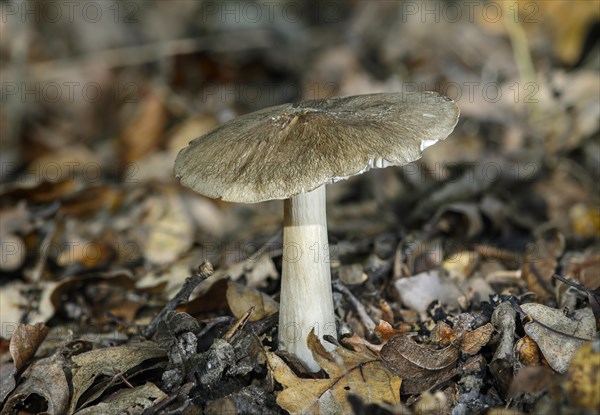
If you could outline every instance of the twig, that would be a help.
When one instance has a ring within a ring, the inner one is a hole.
[[[223,337],[224,340],[229,341],[236,331],[244,327],[244,326],[251,316],[255,310],[256,306],[253,306],[245,312],[243,316],[239,318],[236,322],[228,331]]]
[[[174,393],[170,395],[153,406],[144,410],[142,415],[153,415],[161,413],[167,413],[163,410],[172,403],[181,400],[185,406],[189,405],[188,395],[195,386],[194,382],[190,382],[183,385]]]
[[[363,324],[369,333],[373,333],[377,324],[373,320],[368,314],[365,308],[362,304],[351,292],[341,281],[337,280],[332,282],[332,284],[335,289],[341,293],[356,311]]]
[[[177,306],[187,301],[194,290],[199,284],[211,276],[214,272],[212,264],[205,260],[200,266],[198,272],[195,273],[185,281],[181,289],[165,306],[161,311],[151,322],[148,326],[145,332],[146,338],[151,338],[155,332],[159,322],[164,319],[167,314],[168,313],[175,310]]]

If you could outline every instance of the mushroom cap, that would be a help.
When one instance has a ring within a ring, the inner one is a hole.
[[[459,109],[452,100],[433,92],[415,92],[411,93],[381,93],[307,101],[270,107],[235,118],[194,140],[177,155],[174,171],[183,185],[205,196],[241,203],[254,203],[275,199],[284,199],[375,168],[406,164],[420,158],[423,149],[449,136],[458,121]]]

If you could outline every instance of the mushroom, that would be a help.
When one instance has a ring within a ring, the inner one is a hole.
[[[255,203],[275,199],[284,199],[284,231],[279,326],[279,349],[292,353],[312,372],[320,369],[307,345],[307,336],[312,329],[321,340],[326,335],[337,337],[332,296],[325,202],[325,185],[339,181],[375,168],[404,165],[420,158],[423,149],[449,136],[458,121],[459,109],[452,100],[433,92],[412,92],[408,93],[383,93],[317,100],[274,106],[238,117],[194,140],[177,155],[174,172],[183,185],[205,196],[241,203]],[[331,349],[333,345],[326,343],[325,347]]]

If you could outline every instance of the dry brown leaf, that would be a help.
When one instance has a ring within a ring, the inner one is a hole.
[[[452,307],[457,307],[458,303],[457,299],[463,294],[453,282],[449,279],[440,275],[438,271],[425,272],[411,277],[397,279],[394,284],[396,290],[401,300],[407,307],[420,312],[426,311],[428,306],[435,300],[437,300]]]
[[[129,389],[123,389],[116,392],[105,399],[100,403],[91,407],[85,408],[75,413],[75,415],[94,415],[117,414],[140,415],[145,409],[155,405],[159,401],[167,397],[167,395],[151,382],[147,382],[146,384]]]
[[[133,116],[126,128],[124,128],[121,137],[121,141],[123,145],[123,158],[125,163],[131,163],[137,161],[157,148],[163,135],[166,122],[166,109],[161,100],[155,93],[150,93],[144,97],[143,102],[138,107],[138,113]]]
[[[520,339],[516,342],[515,347],[516,354],[518,358],[521,363],[527,366],[536,366],[542,364],[542,360],[541,352],[536,342],[529,336],[526,335]]]
[[[524,324],[524,330],[538,345],[542,353],[550,366],[559,373],[564,373],[567,369],[570,362],[579,348],[593,337],[596,332],[596,325],[594,316],[591,308],[586,308],[573,312],[571,317],[566,316],[562,310],[554,309],[537,303],[528,303],[520,306],[534,321]]]
[[[564,237],[557,229],[551,229],[546,231],[537,240],[535,246],[529,251],[521,269],[523,277],[527,283],[528,288],[537,295],[540,302],[545,302],[553,294],[554,290],[552,283],[552,277],[556,270],[558,263],[557,258],[563,253],[565,244]]]
[[[339,277],[342,282],[346,285],[356,285],[361,284],[367,280],[368,278],[367,274],[365,273],[361,264],[350,264],[348,265],[343,265],[339,267]]]
[[[316,413],[323,414],[347,414],[352,412],[347,396],[351,394],[359,396],[365,403],[385,403],[394,405],[400,403],[400,393],[401,379],[389,372],[381,360],[373,353],[365,349],[360,352],[350,351],[342,347],[337,347],[335,351],[331,353],[325,350],[312,331],[308,339],[309,346],[313,352],[315,359],[328,375],[329,379],[307,379],[297,377],[283,360],[274,353],[268,353],[269,365],[276,380],[283,385],[284,390],[277,395],[277,403],[285,410],[292,414]]]
[[[31,406],[45,408],[44,414],[55,415],[62,415],[67,413],[69,398],[69,387],[63,367],[63,363],[60,358],[52,357],[37,361],[27,368],[21,376],[20,382],[16,389],[8,398],[5,403],[0,415],[7,415],[16,413],[16,408],[22,409],[22,403],[27,400]]]
[[[516,327],[516,312],[509,302],[503,302],[497,306],[492,315],[491,321],[496,331],[500,333],[500,338],[493,357],[489,365],[491,373],[497,380],[502,391],[507,391],[512,380],[514,356],[514,339]]]
[[[32,289],[31,285],[18,281],[13,281],[2,286],[0,290],[0,335],[5,338],[10,338],[18,325],[26,314],[28,321],[35,323],[48,321],[53,315],[55,310],[50,300],[51,294],[57,284],[54,282],[43,282],[38,284],[40,292],[39,295],[39,300],[34,303],[23,294]]]
[[[546,367],[540,366],[523,367],[517,371],[512,381],[508,392],[508,396],[515,397],[524,393],[538,394],[545,390],[546,390],[555,385],[557,381],[556,374]]]
[[[70,410],[72,412],[101,395],[109,384],[114,377],[120,375],[124,377],[130,376],[137,366],[146,361],[160,358],[165,355],[165,351],[161,349],[153,342],[140,343],[99,349],[80,354],[71,358],[77,367],[74,371],[72,380],[73,388],[73,396],[71,401]],[[101,384],[95,386],[92,393],[87,393],[98,380]]]
[[[577,406],[600,413],[600,382],[600,343],[597,339],[596,341],[584,344],[578,351],[572,361],[566,375],[564,386],[572,403]]]
[[[13,363],[2,364],[0,384],[0,402],[4,401],[8,395],[16,387],[16,381],[15,377],[17,374],[35,354],[39,346],[44,340],[48,333],[48,329],[43,323],[31,324],[18,324],[13,332],[9,345],[9,350]]]
[[[380,320],[378,324],[375,328],[375,333],[378,338],[385,344],[391,339],[399,335],[405,334],[407,332],[403,330],[394,329],[391,324],[385,321]]]
[[[407,335],[402,335],[396,337],[388,342],[381,351],[381,358],[389,369],[394,373],[406,380],[437,376],[450,369],[454,368],[458,360],[459,354],[459,348],[453,345],[437,350],[415,342]]]
[[[470,355],[474,355],[479,352],[480,349],[488,343],[491,338],[494,329],[492,323],[488,323],[480,327],[475,330],[466,332],[463,336],[461,346],[461,350],[465,353]]]
[[[19,324],[16,329],[11,339],[9,348],[16,370],[20,371],[24,366],[34,355],[39,346],[44,340],[48,333],[48,328],[42,323],[38,323],[34,324]]]
[[[436,324],[432,332],[430,337],[432,342],[444,347],[449,345],[458,339],[460,335],[448,324],[442,320],[439,320]]]
[[[257,321],[274,314],[278,312],[279,308],[279,304],[269,296],[254,288],[247,287],[244,285],[229,281],[226,296],[229,307],[235,318],[241,318],[251,307],[255,307],[254,311],[250,317],[250,321]]]
[[[161,206],[162,210],[158,212],[153,212],[147,217],[146,225],[150,227],[150,231],[143,248],[143,252],[146,259],[151,262],[157,264],[168,264],[173,262],[190,248],[193,242],[195,229],[193,221],[186,210],[183,202],[178,192],[171,188],[165,188],[163,194],[158,199],[157,207]]]

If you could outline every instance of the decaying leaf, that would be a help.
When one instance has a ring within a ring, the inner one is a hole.
[[[584,344],[592,339],[595,334],[595,320],[591,308],[586,308],[574,311],[571,317],[566,316],[563,311],[555,309],[536,303],[521,304],[521,308],[534,320],[524,325],[525,332],[537,343],[542,353],[552,368],[561,374],[565,372],[578,349]]]
[[[391,339],[399,335],[405,334],[407,332],[403,330],[394,329],[387,321],[380,320],[378,324],[375,328],[375,333],[378,338],[385,344]]]
[[[461,350],[465,353],[470,355],[474,355],[478,353],[480,349],[488,343],[490,339],[494,329],[492,323],[488,323],[472,331],[467,331],[463,336],[461,344]]]
[[[284,390],[277,395],[277,403],[284,409],[292,414],[308,413],[331,414],[347,414],[352,412],[347,396],[351,394],[359,396],[362,400],[368,403],[379,403],[398,404],[400,400],[400,393],[401,379],[387,370],[383,362],[373,353],[365,349],[360,352],[350,351],[342,347],[338,347],[331,353],[325,350],[315,334],[311,332],[308,339],[308,343],[316,360],[329,376],[329,379],[307,379],[297,377],[283,360],[274,353],[268,353],[269,365],[276,380],[284,386]]]
[[[53,315],[55,310],[50,300],[51,295],[57,282],[40,282],[35,289],[30,285],[19,281],[15,281],[4,285],[0,291],[0,336],[7,338],[11,338],[19,323],[27,316],[27,320],[32,323],[45,322],[49,320]],[[28,296],[35,297],[35,302]]]
[[[367,274],[365,273],[362,264],[349,264],[347,265],[343,265],[339,267],[339,277],[342,282],[346,285],[356,285],[361,284],[367,280],[368,278]]]
[[[527,255],[521,269],[522,275],[527,283],[528,288],[536,294],[541,302],[545,302],[553,293],[552,276],[554,275],[558,262],[557,258],[563,253],[565,245],[564,236],[556,229],[550,229],[543,232],[538,238],[534,247]]]
[[[434,300],[438,300],[442,303],[454,307],[458,306],[457,300],[460,296],[464,295],[453,282],[449,279],[440,275],[438,271],[425,272],[411,277],[397,279],[394,284],[396,290],[403,304],[412,309],[421,312],[426,311],[428,307]]]
[[[508,391],[508,396],[515,397],[524,393],[537,394],[555,385],[557,381],[556,374],[547,367],[539,366],[533,366],[529,367],[525,367],[518,370],[515,375]]]
[[[516,327],[516,312],[509,302],[503,302],[497,306],[492,315],[491,323],[500,334],[499,343],[489,366],[491,374],[495,377],[503,391],[507,391],[512,380],[513,373],[514,351],[514,338]]]
[[[532,338],[526,335],[517,341],[515,345],[515,349],[517,357],[521,363],[527,366],[536,366],[542,363],[542,358],[541,353],[537,344]]]
[[[390,371],[403,379],[403,391],[410,393],[427,390],[432,386],[441,378],[448,374],[453,370],[457,363],[460,353],[458,346],[453,344],[439,350],[417,343],[406,335],[402,335],[390,340],[383,348],[381,352],[381,358]]]
[[[20,383],[15,390],[8,398],[0,414],[3,415],[22,413],[20,411],[24,402],[28,402],[28,413],[37,412],[52,415],[62,415],[66,413],[69,401],[69,386],[67,382],[67,378],[63,369],[63,363],[59,357],[52,357],[37,361],[24,371],[20,379]]]
[[[44,340],[48,333],[48,328],[42,323],[31,324],[18,324],[11,338],[9,346],[9,351],[13,361],[12,364],[4,364],[0,373],[2,377],[0,380],[0,402],[4,401],[8,395],[14,388],[16,384],[15,376],[35,354],[39,346]]]
[[[165,194],[161,197],[157,197],[156,203],[152,205],[157,209],[162,206],[162,210],[155,212],[151,212],[147,218],[146,223],[150,227],[150,231],[143,248],[144,256],[151,262],[157,264],[166,264],[171,263],[190,248],[193,242],[194,228],[194,223],[185,209],[185,206],[179,194],[174,189],[165,188]]]
[[[103,415],[111,413],[115,414],[125,413],[129,415],[139,415],[147,408],[151,407],[161,400],[168,396],[150,381],[143,385],[129,389],[123,389],[116,392],[108,397],[98,404],[81,410],[75,413],[77,415]]]
[[[584,344],[577,352],[571,363],[566,375],[566,380],[564,384],[571,402],[575,405],[600,413],[600,382],[600,340],[594,340],[596,341]]]
[[[257,321],[263,318],[277,313],[279,309],[279,304],[267,295],[254,288],[247,287],[244,285],[229,281],[227,288],[227,301],[232,314],[237,318],[243,316],[251,307],[255,307],[254,311],[250,317],[250,321]]]
[[[142,362],[159,359],[165,357],[165,351],[161,349],[153,342],[143,342],[145,343],[131,344],[122,346],[110,347],[94,350],[71,357],[77,367],[74,371],[72,380],[73,388],[73,395],[70,408],[72,412],[99,397],[110,384],[120,383],[124,380],[120,376],[126,377],[131,375]],[[116,377],[121,378],[116,381],[112,379]]]
[[[44,340],[48,333],[48,328],[42,323],[38,323],[34,324],[19,324],[12,336],[9,348],[15,367],[17,371],[21,370],[24,366],[34,355],[39,346]]]

